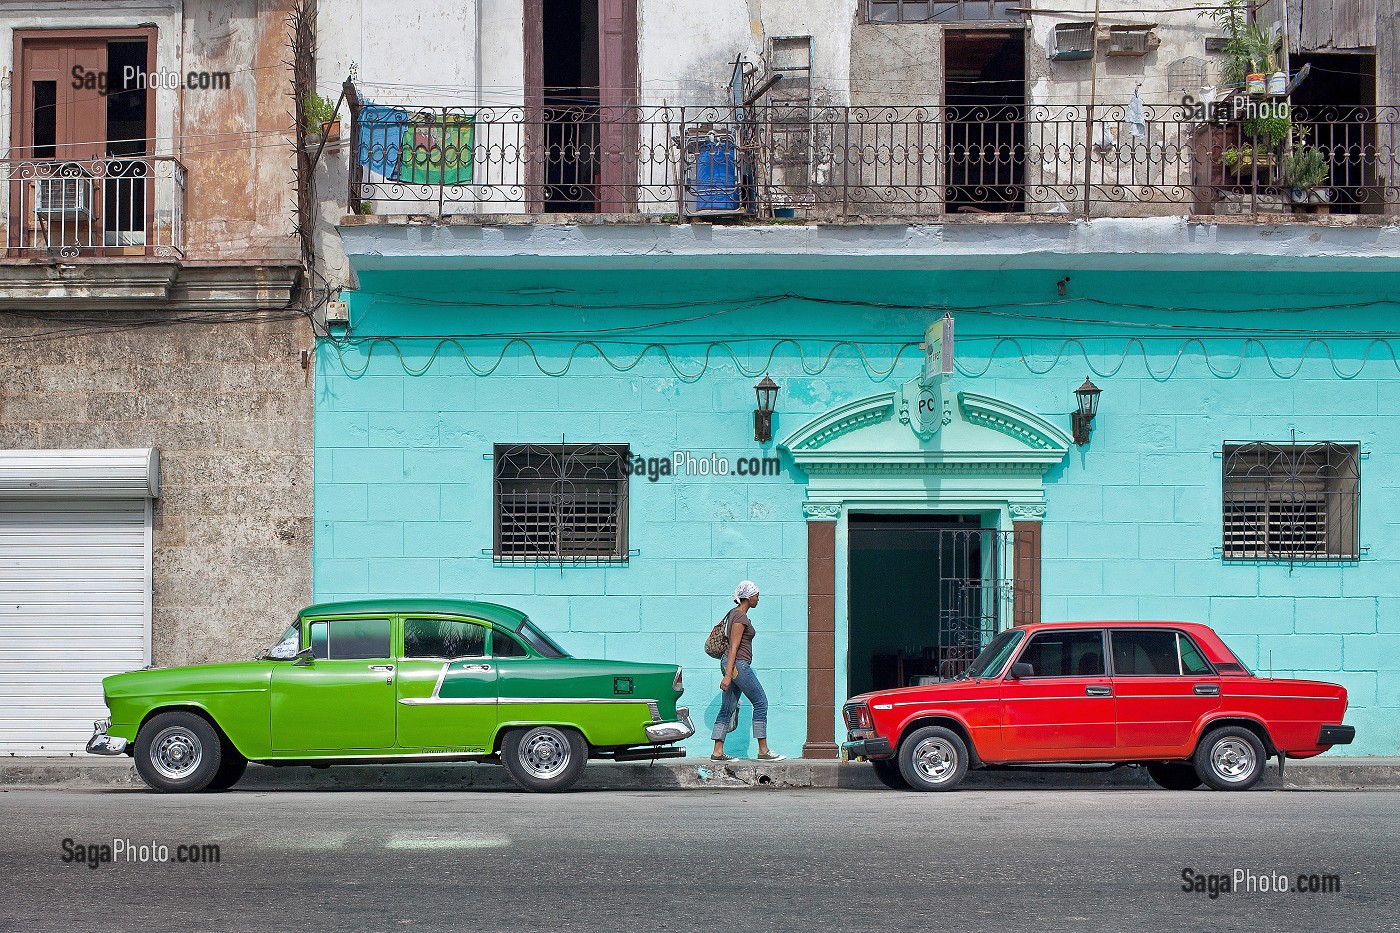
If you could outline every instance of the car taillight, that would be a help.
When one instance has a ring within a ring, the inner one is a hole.
[[[678,667],[673,683],[673,688],[678,694],[684,692],[682,674],[682,670]]]

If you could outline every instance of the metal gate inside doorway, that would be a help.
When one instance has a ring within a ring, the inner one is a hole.
[[[1007,626],[1031,621],[1033,581],[1018,577],[1017,568],[1031,572],[1032,562],[1017,558],[1017,532],[982,528],[978,516],[854,515],[850,522],[848,615],[851,628],[847,672],[852,693],[954,678],[963,672],[990,639]]]
[[[1008,626],[1031,621],[1027,599],[1017,599],[1018,583],[1024,590],[1031,581],[1018,581],[1012,572],[1015,567],[1015,532],[980,529],[942,529],[935,539],[939,558],[935,566],[939,568],[939,606],[937,620],[937,645],[938,677],[947,680],[961,673],[998,631]],[[1015,618],[1019,612],[1027,618]]]

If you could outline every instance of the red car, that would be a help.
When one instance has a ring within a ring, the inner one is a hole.
[[[1064,763],[1141,763],[1159,786],[1184,791],[1205,784],[1219,790],[1244,790],[1258,782],[1270,757],[1307,758],[1354,739],[1354,726],[1341,725],[1348,702],[1344,687],[1312,681],[1255,677],[1208,626],[1193,623],[1127,621],[1042,623],[1011,628],[998,634],[958,679],[926,686],[877,691],[852,698],[842,710],[850,739],[843,746],[848,758],[869,760],[887,787],[948,791],[959,784],[970,767]]]

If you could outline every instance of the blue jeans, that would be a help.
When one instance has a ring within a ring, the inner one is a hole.
[[[739,660],[735,664],[736,676],[723,694],[721,708],[712,733],[712,739],[717,742],[723,741],[729,730],[729,724],[738,706],[741,694],[748,698],[753,708],[753,735],[755,739],[766,739],[766,733],[768,702],[763,687],[747,661]],[[722,677],[725,672],[726,658],[721,658]]]

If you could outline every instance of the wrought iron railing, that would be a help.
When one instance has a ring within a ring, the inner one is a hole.
[[[614,212],[665,215],[824,219],[933,216],[954,213],[1007,213],[1119,216],[1201,213],[1321,212],[1390,213],[1400,201],[1400,109],[1396,107],[1292,108],[1291,131],[1281,140],[1256,121],[1200,118],[1197,108],[1181,104],[1144,106],[1140,117],[1126,104],[1097,105],[821,107],[774,105],[742,108],[650,106],[619,108],[582,103],[531,108],[352,107],[350,211],[441,216],[465,213]],[[1308,148],[1320,152],[1325,175],[1294,191],[1287,172]]]
[[[9,256],[70,258],[104,256],[183,257],[185,169],[174,157],[136,157],[91,159],[1,160],[6,180],[6,243]]]

